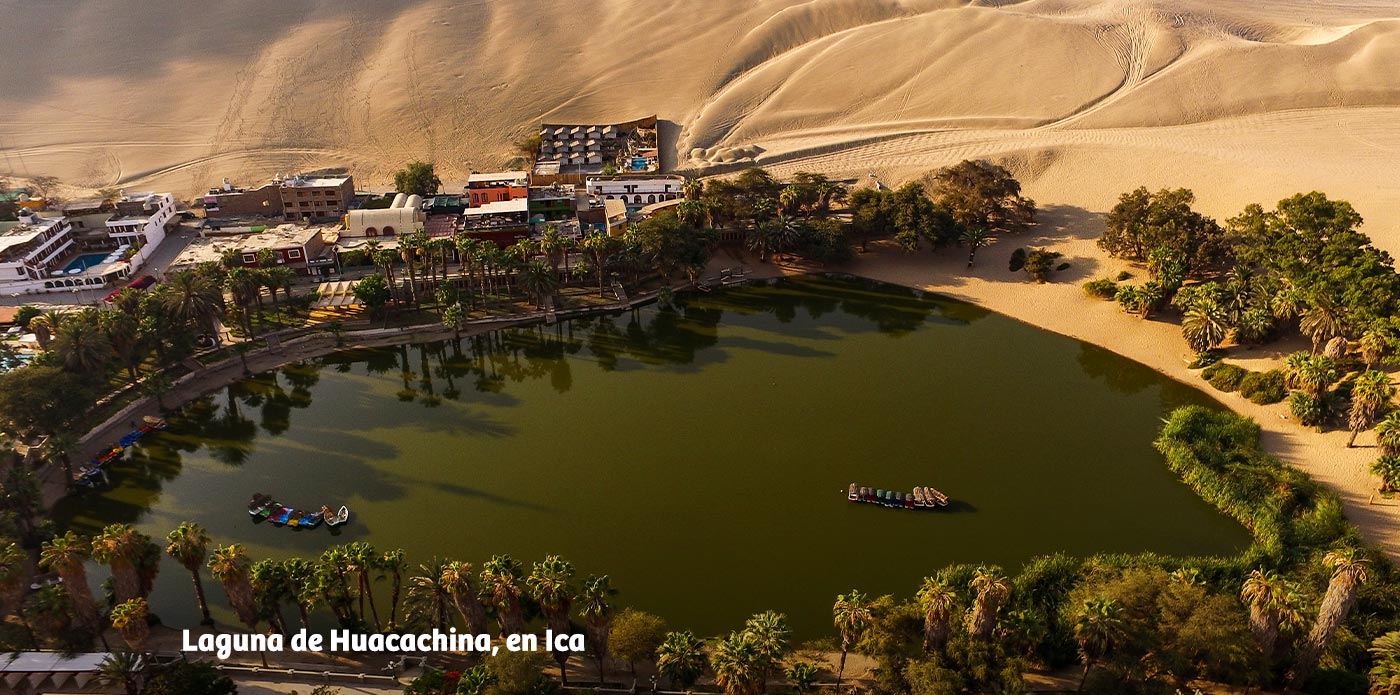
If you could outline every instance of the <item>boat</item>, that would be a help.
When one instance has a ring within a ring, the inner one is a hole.
[[[162,430],[169,426],[165,419],[149,415],[143,417],[144,422],[152,426],[153,429]]]
[[[323,516],[320,511],[308,514],[301,517],[297,522],[296,526],[299,528],[313,528],[321,523]]]
[[[269,517],[268,520],[272,523],[278,525],[284,525],[289,519],[294,512],[293,508],[283,507],[277,513]]]
[[[286,525],[294,527],[298,525],[300,521],[300,519],[306,515],[306,513],[300,510],[293,510],[289,516],[285,524]]]
[[[248,509],[250,516],[264,516],[263,512],[271,510],[270,508],[278,506],[275,500],[258,492],[249,502]]]
[[[909,492],[889,490],[882,488],[871,488],[852,483],[847,490],[848,501],[875,504],[891,508],[912,509],[933,509],[949,506],[949,497],[936,489],[926,486],[916,486]]]
[[[343,524],[348,521],[350,513],[347,506],[341,505],[334,517],[325,518],[326,524],[330,527],[335,527]]]

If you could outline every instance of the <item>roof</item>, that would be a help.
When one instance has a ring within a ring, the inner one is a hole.
[[[305,177],[299,175],[290,177],[280,182],[283,187],[338,187],[343,185],[352,178],[349,176],[327,177]]]
[[[486,173],[474,173],[468,176],[468,184],[477,183],[485,183],[503,181],[509,181],[524,180],[528,178],[528,172],[521,170],[509,171]]]
[[[528,212],[528,198],[516,198],[510,200],[493,202],[483,205],[466,209],[463,215],[470,216],[477,216],[481,215],[524,212]]]
[[[0,256],[12,248],[19,247],[34,240],[50,229],[60,225],[65,221],[65,217],[55,217],[53,218],[41,218],[33,222],[23,222],[0,232]]]
[[[302,227],[290,224],[285,224],[255,233],[194,239],[171,263],[171,266],[194,265],[205,262],[219,262],[225,250],[234,249],[244,253],[254,253],[263,249],[304,248],[312,239],[320,237],[325,230],[320,227]]]
[[[72,672],[95,671],[110,654],[106,653],[82,653],[71,656],[56,652],[20,652],[0,655],[0,673]]]
[[[313,308],[339,308],[363,305],[361,301],[355,297],[353,291],[356,281],[338,281],[334,282],[321,283],[317,289],[317,300],[313,303]]]
[[[457,216],[448,214],[429,215],[423,226],[425,234],[428,238],[447,237],[452,236],[455,232],[456,222]]]
[[[0,306],[0,325],[9,325],[14,324],[20,307]]]

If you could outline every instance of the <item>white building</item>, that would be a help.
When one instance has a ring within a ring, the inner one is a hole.
[[[116,203],[117,214],[106,222],[108,235],[119,247],[128,246],[136,250],[130,259],[133,269],[138,267],[152,255],[157,247],[165,238],[167,229],[175,218],[175,199],[171,193],[158,193],[144,192],[125,195]]]
[[[62,216],[43,218],[31,213],[21,216],[20,221],[0,231],[0,293],[11,295],[71,291],[101,287],[115,279],[130,277],[131,265],[124,259],[125,251],[87,253],[88,260],[76,264],[73,228],[69,220]]]
[[[588,193],[605,200],[618,198],[624,202],[629,211],[639,209],[644,206],[667,200],[679,198],[683,195],[684,178],[679,176],[622,176],[618,177],[590,177],[586,179],[586,189]]]

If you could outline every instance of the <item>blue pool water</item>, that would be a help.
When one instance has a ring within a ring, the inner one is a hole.
[[[101,262],[109,254],[105,253],[92,253],[78,256],[71,261],[64,267],[63,272],[66,273],[75,270],[85,270]]]

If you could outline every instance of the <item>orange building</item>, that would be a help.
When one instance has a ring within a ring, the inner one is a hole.
[[[517,199],[528,198],[528,173],[523,171],[500,172],[479,174],[475,173],[470,175],[465,190],[465,198],[469,207],[477,207],[493,203]]]

